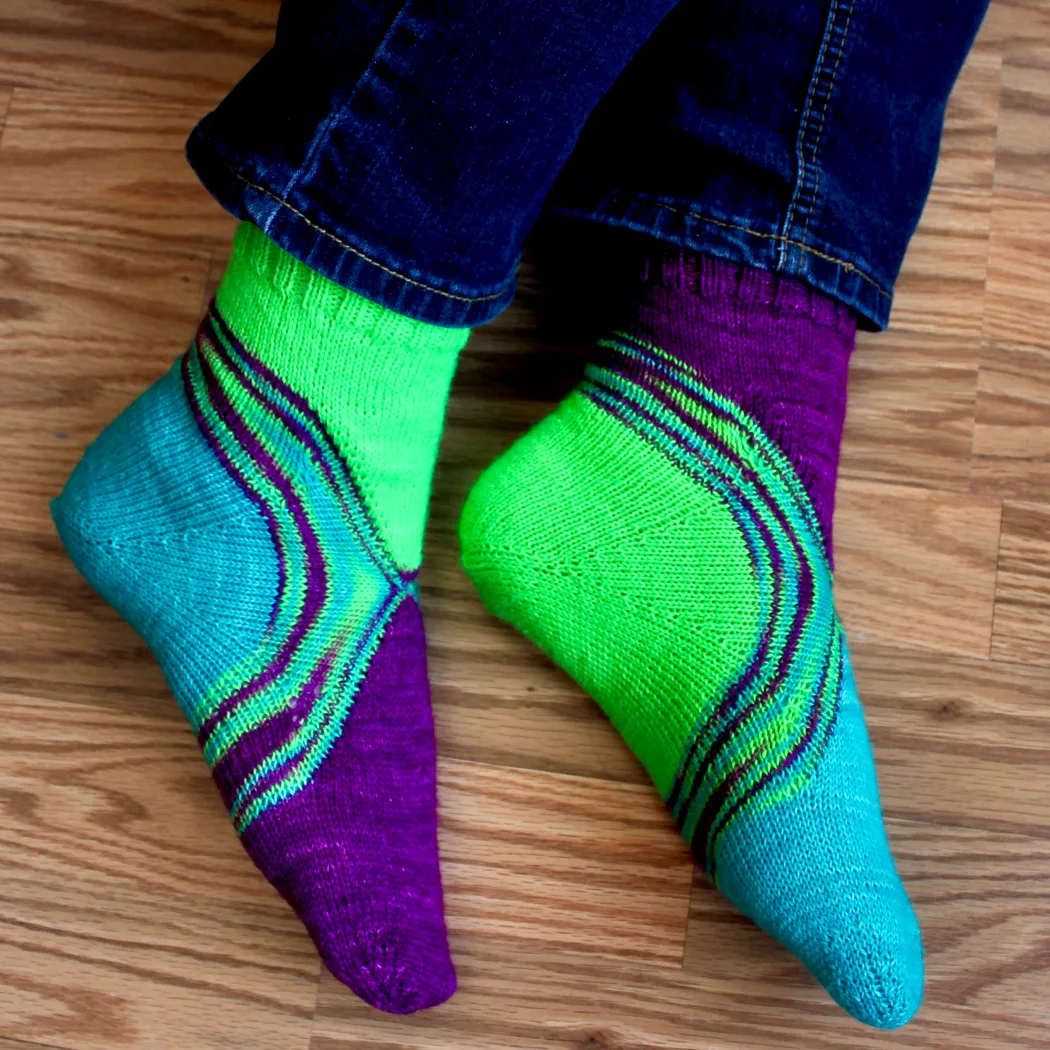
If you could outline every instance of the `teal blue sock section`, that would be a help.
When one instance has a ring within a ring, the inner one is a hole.
[[[206,669],[234,667],[255,652],[266,633],[278,590],[278,563],[265,519],[215,458],[191,415],[176,366],[134,402],[90,446],[51,510],[61,539],[84,577],[142,636],[154,652],[191,725],[198,725],[199,715],[190,702],[214,684],[203,677]],[[244,552],[251,552],[250,571],[246,571]]]
[[[747,821],[737,822],[728,828],[718,844],[718,887],[733,903],[797,955],[844,1008],[864,1022],[880,1028],[895,1028],[906,1022],[919,1006],[922,995],[924,968],[918,921],[898,876],[883,827],[874,766],[861,707],[848,657],[843,694],[828,744],[810,783],[801,794]]]

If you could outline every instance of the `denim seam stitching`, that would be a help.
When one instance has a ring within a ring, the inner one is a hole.
[[[803,210],[806,217],[801,236],[808,234],[812,210],[820,184],[818,158],[828,108],[833,92],[854,9],[854,0],[845,5],[838,0],[832,0],[824,33],[808,89],[805,107],[799,126],[796,142],[796,156],[798,167],[795,185],[782,226],[782,242],[778,260],[778,269],[783,269],[785,260],[784,245],[792,242],[786,237],[797,211]],[[815,95],[825,76],[827,84],[819,125],[816,129],[810,159],[806,158],[806,142],[807,132],[814,130],[811,120]],[[828,76],[827,59],[841,9],[846,11],[846,19],[836,51],[835,62]],[[815,185],[807,192],[806,183],[812,169]]]
[[[856,0],[850,0],[846,13],[846,17],[836,55],[835,63],[830,75],[827,93],[821,111],[819,125],[817,129],[813,158],[815,163],[822,142],[826,119],[837,81],[839,70],[852,23]],[[819,164],[814,163],[814,183],[811,201],[805,212],[806,216],[802,234],[803,238],[808,235],[810,222],[813,216],[813,205],[818,197],[821,183],[821,170]]]
[[[817,257],[840,266],[847,272],[855,274],[872,285],[879,294],[892,301],[892,294],[886,290],[873,278],[853,263],[821,251],[803,242],[791,239],[781,234],[774,234],[757,230],[741,224],[716,219],[691,209],[687,210],[661,201],[638,197],[636,199],[672,212],[723,228],[738,230],[757,237],[796,247]]]
[[[498,291],[489,295],[472,297],[464,296],[442,290],[413,279],[377,261],[316,223],[300,210],[267,188],[253,182],[237,171],[222,158],[215,158],[235,177],[246,185],[264,194],[299,217],[312,228],[338,245],[378,269],[407,283],[448,299],[469,303],[485,302],[497,299],[505,295],[510,283],[509,281]]]
[[[326,145],[336,118],[349,108],[377,59],[405,15],[409,3],[404,1],[391,20],[382,37],[375,52],[356,81],[333,99],[333,104],[341,94],[341,101],[332,107],[315,130],[310,147],[302,164],[294,171],[290,181],[283,191],[283,197],[287,197],[306,177],[313,177],[324,145]]]

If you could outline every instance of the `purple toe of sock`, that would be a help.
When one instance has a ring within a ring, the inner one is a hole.
[[[416,601],[406,598],[395,613],[374,656],[339,739],[308,787],[259,816],[242,838],[245,846],[259,868],[287,899],[307,927],[330,971],[364,1000],[386,1012],[405,1014],[441,1003],[452,995],[457,985],[447,943],[438,857],[434,732],[427,679],[422,618]]]

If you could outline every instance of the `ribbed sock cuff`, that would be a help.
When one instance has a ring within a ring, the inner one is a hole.
[[[272,337],[287,341],[291,332],[304,344],[329,343],[335,352],[343,338],[389,341],[403,347],[456,355],[465,342],[470,330],[444,328],[410,318],[371,301],[321,275],[280,247],[253,224],[243,221],[236,231],[231,256],[216,297],[220,312],[235,331],[250,344],[262,350]]]
[[[690,295],[714,303],[721,301],[735,302],[766,313],[807,319],[820,326],[833,329],[841,335],[851,336],[856,332],[857,318],[852,309],[796,278],[682,249],[657,250],[646,255],[641,264],[640,279],[643,289],[653,287],[661,287],[682,295]]]

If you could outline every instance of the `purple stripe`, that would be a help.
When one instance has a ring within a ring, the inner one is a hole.
[[[800,586],[800,607],[808,614],[807,603],[811,603],[813,594],[812,577],[807,560],[794,532],[760,474],[745,466],[743,471],[747,477],[759,490],[764,503],[771,511],[790,541],[806,574]],[[663,390],[651,384],[643,371],[631,376],[623,369],[620,374],[645,390],[678,418],[682,418],[680,408]],[[638,402],[630,399],[631,406],[685,450],[695,456],[699,453],[671,429],[646,411]],[[738,455],[711,428],[706,428],[707,443],[717,449],[726,458],[743,466]],[[728,695],[707,721],[707,725],[724,717],[736,697]],[[736,482],[708,463],[711,470],[731,489],[737,488]],[[733,417],[714,406],[713,413],[738,426]],[[748,507],[752,518],[766,537],[770,534]],[[767,547],[776,554],[775,560],[779,565],[779,550],[770,542]],[[692,397],[691,392],[676,383],[681,392]],[[610,388],[604,387],[615,398],[623,397]],[[693,474],[694,479],[702,483],[703,479]],[[590,379],[597,386],[603,386],[600,382]]]
[[[661,399],[674,414],[682,418],[681,412],[673,400],[668,402],[649,377],[649,371],[659,372],[663,380],[691,400],[699,400],[697,393],[679,375],[691,370],[702,385],[702,378],[697,369],[684,365],[679,367],[653,355],[652,351],[632,337],[621,335],[621,342],[633,344],[635,350],[649,358],[650,367],[630,356],[621,346],[602,345],[609,363],[598,367],[605,367],[610,371],[617,372]],[[716,417],[740,428],[739,420],[729,411],[710,400],[703,400],[704,408]],[[826,548],[820,517],[810,499],[810,508],[803,508],[804,517],[810,517],[817,528],[822,550]],[[768,494],[768,490],[763,479],[751,468],[744,465],[744,472],[759,483]],[[614,364],[617,358],[623,363],[618,369]],[[806,492],[806,486],[799,481],[802,490]],[[740,458],[727,451],[730,458]],[[776,503],[771,497],[767,497],[767,502]]]
[[[339,453],[334,441],[322,422],[302,399],[238,342],[214,306],[213,319],[225,340],[263,382],[268,383],[307,417],[320,435],[325,447],[341,468],[342,479],[336,477],[325,455],[325,449],[315,436],[268,394],[254,385],[244,367],[229,354],[221,339],[208,340],[216,353],[234,375],[241,386],[259,403],[278,418],[310,452],[311,458],[322,470],[343,511],[349,525],[365,547],[380,571],[391,584],[398,583],[398,573],[381,555],[382,548],[378,530],[368,513],[367,506],[347,463]],[[344,484],[359,507],[371,531],[367,536],[358,523],[348,503],[340,482]]]
[[[365,517],[374,532],[370,538],[372,546],[378,551],[384,550],[380,532],[368,512],[368,504],[354,477],[348,463],[322,421],[308,401],[286,383],[240,341],[227,324],[213,299],[209,312],[223,337],[250,366],[252,370],[268,383],[309,419],[321,436],[328,450],[342,468],[345,481],[358,505],[365,513]]]
[[[680,812],[683,822],[701,790],[709,771],[741,724],[772,698],[790,669],[806,619],[812,608],[812,576],[794,533],[787,525],[780,510],[759,477],[755,474],[755,481],[764,493],[766,504],[778,520],[796,551],[803,572],[800,578],[798,608],[775,673],[762,692],[724,726],[707,750],[697,771],[691,779],[690,791]],[[749,685],[762,661],[754,657],[747,671],[696,733],[690,746],[688,764],[681,765],[680,778],[684,777],[709,727],[726,716],[744,688],[739,681]],[[708,796],[697,825],[694,841],[707,841],[710,828],[731,789],[754,762],[750,761],[735,771]],[[631,399],[631,407],[683,447],[696,454],[679,436]],[[739,458],[710,430],[711,443],[732,461]],[[677,416],[673,402],[660,390],[650,389],[649,393]],[[676,778],[677,791],[673,807],[681,806],[681,789]],[[723,481],[733,487],[723,474],[707,464]],[[768,536],[767,531],[752,513],[756,525]],[[773,592],[779,604],[779,589]],[[777,548],[772,543],[769,548],[772,554]]]
[[[189,374],[189,357],[192,350],[181,357],[180,369],[184,392],[197,425],[208,446],[229,475],[247,497],[259,510],[265,521],[278,558],[278,583],[277,592],[270,614],[267,630],[271,629],[276,621],[280,602],[287,584],[287,566],[277,520],[270,507],[248,483],[222,447],[204,416]]]
[[[266,774],[250,791],[238,808],[242,811],[266,790],[289,775],[293,769],[302,764],[308,745],[287,758],[277,767]],[[299,699],[308,697],[311,705],[315,704],[327,684],[327,677],[335,660],[333,644],[305,684]],[[236,758],[231,758],[231,763],[242,770],[246,768],[253,770],[274,752],[273,740],[278,739],[273,730],[273,719],[269,719],[238,739],[238,743],[263,731],[270,742],[261,752],[261,757],[247,767],[239,750]],[[359,635],[353,651],[355,658],[361,651],[365,640],[390,610],[391,606],[402,596],[401,592],[390,592]],[[339,706],[333,703],[310,742],[323,733],[337,712]],[[291,710],[286,710],[273,717],[288,716],[282,720],[289,723],[279,739],[289,739],[295,732],[290,720],[293,716]],[[342,691],[345,687],[353,666],[352,658],[335,688]],[[240,789],[238,785],[226,807],[229,808]],[[241,775],[242,782],[248,777]]]
[[[738,727],[773,695],[790,669],[806,619],[812,607],[813,583],[808,563],[793,532],[787,525],[779,508],[756,472],[748,470],[755,483],[762,491],[767,505],[781,525],[797,553],[803,572],[800,580],[798,608],[775,675],[759,695],[724,727],[707,751],[699,769],[693,777],[683,819],[692,805],[710,769]],[[756,653],[744,675],[727,693],[726,697],[694,736],[686,761],[682,765],[668,803],[674,809],[680,804],[681,784],[708,727],[722,719],[757,672],[762,662]],[[708,829],[733,785],[749,766],[749,762],[708,796],[698,824],[697,834]],[[630,402],[632,408],[687,451],[697,454],[681,437],[633,400],[609,390],[610,395]],[[626,379],[635,382],[680,419],[680,414],[674,402],[664,392],[645,381],[639,382],[629,374]],[[739,458],[712,431],[708,431],[710,442],[732,461],[739,462]],[[768,531],[748,507],[754,522],[767,537]],[[709,467],[732,488],[734,484],[709,463]],[[779,592],[774,565],[775,607],[779,602]],[[771,555],[776,551],[776,544],[769,544]],[[592,378],[590,382],[602,389],[601,384]],[[770,560],[780,562],[778,554]]]
[[[252,729],[238,737],[235,742],[211,770],[221,790],[227,810],[231,812],[235,800],[248,776],[272,755],[275,748],[275,741],[285,741],[291,738],[299,724],[297,720],[306,700],[312,705],[323,688],[334,661],[334,655],[330,649],[314,669],[294,702],[283,708]],[[263,779],[262,784],[252,791],[253,796],[273,782],[292,759],[293,755]]]
[[[773,778],[789,771],[803,751],[807,749],[818,727],[823,709],[823,692],[834,654],[830,654],[826,664],[815,696],[805,734],[788,755],[772,770],[768,772],[747,790],[725,813],[711,832],[705,851],[709,876],[714,880],[716,863],[715,852],[718,839],[739,810],[756,796]],[[841,686],[833,701],[833,710],[824,735],[826,742],[834,726],[839,710],[838,697],[841,691]],[[833,651],[840,652],[840,646],[835,646]]]
[[[280,491],[283,501],[290,513],[307,554],[306,594],[302,609],[293,628],[270,665],[243,686],[222,701],[216,712],[205,721],[198,735],[202,746],[219,721],[226,716],[242,701],[254,695],[284,672],[307,633],[316,621],[328,595],[327,569],[318,539],[310,523],[304,507],[291,482],[235,410],[206,358],[198,352],[197,359],[213,407],[240,446],[259,468],[264,476]]]

